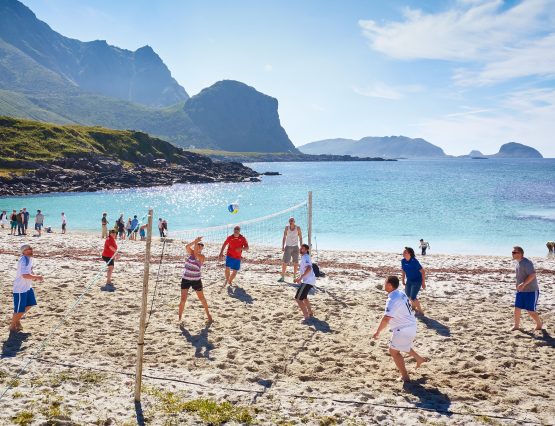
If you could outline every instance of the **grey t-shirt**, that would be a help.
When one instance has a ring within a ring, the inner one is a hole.
[[[527,277],[536,272],[533,264],[528,258],[523,258],[516,266],[516,281],[517,285],[525,281]],[[534,278],[525,288],[522,292],[534,292],[540,289],[536,278]]]

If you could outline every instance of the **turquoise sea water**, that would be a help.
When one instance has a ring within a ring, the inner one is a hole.
[[[555,239],[555,159],[531,160],[479,160],[443,159],[439,160],[404,160],[396,162],[265,163],[249,165],[259,171],[279,171],[283,176],[265,176],[262,183],[181,185],[165,188],[140,189],[71,194],[53,194],[41,196],[0,198],[0,210],[26,207],[33,215],[38,207],[46,214],[46,223],[59,227],[59,214],[65,211],[70,229],[98,230],[101,213],[107,211],[112,222],[121,211],[127,216],[135,214],[142,215],[150,205],[155,209],[155,217],[168,218],[171,231],[222,224],[251,219],[281,210],[305,200],[310,189],[314,193],[314,229],[319,249],[344,249],[390,251],[399,252],[404,245],[417,246],[420,238],[429,240],[432,253],[510,254],[512,245],[523,245],[528,255],[546,254],[545,241]],[[227,210],[227,203],[239,201],[240,213],[232,216]],[[278,240],[282,232],[277,229]]]

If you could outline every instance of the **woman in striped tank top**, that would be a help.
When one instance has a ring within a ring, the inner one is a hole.
[[[201,253],[205,245],[201,241],[202,237],[198,237],[193,241],[186,245],[186,253],[189,255],[185,261],[181,284],[181,297],[178,314],[180,323],[182,320],[182,316],[188,294],[189,288],[193,288],[204,308],[207,316],[207,322],[210,323],[213,321],[209,311],[208,305],[203,293],[203,288],[201,278],[201,269],[206,257]]]

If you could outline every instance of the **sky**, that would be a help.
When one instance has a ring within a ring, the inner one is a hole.
[[[430,0],[424,1],[390,0],[210,0],[22,0],[37,16],[63,35],[85,41],[100,39],[119,47],[134,50],[145,45],[151,45],[169,68],[173,76],[192,96],[219,80],[228,79],[238,80],[278,99],[281,123],[296,146],[321,139],[400,135],[423,138],[443,148],[447,154],[460,155],[476,149],[488,154],[497,152],[501,144],[514,141],[536,147],[544,156],[555,157],[555,0]]]

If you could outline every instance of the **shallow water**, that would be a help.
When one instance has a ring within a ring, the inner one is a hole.
[[[67,214],[69,229],[93,230],[99,228],[101,213],[107,211],[111,222],[122,211],[126,217],[135,214],[141,216],[150,205],[155,209],[155,217],[167,217],[171,230],[203,227],[251,219],[285,209],[306,199],[308,190],[314,191],[314,231],[318,248],[393,251],[400,252],[404,245],[417,246],[421,237],[431,243],[431,253],[510,254],[512,245],[522,245],[530,256],[546,254],[545,241],[555,239],[555,159],[531,160],[483,160],[443,159],[439,160],[404,160],[396,162],[265,163],[255,163],[250,166],[259,171],[279,171],[283,176],[265,176],[262,183],[181,185],[163,188],[104,191],[95,193],[55,194],[40,196],[0,198],[0,210],[27,207],[33,215],[38,207],[45,213],[47,223],[58,229],[62,210]],[[237,200],[240,207],[238,215],[230,215],[226,205]],[[280,227],[276,232],[278,241],[282,233]]]

